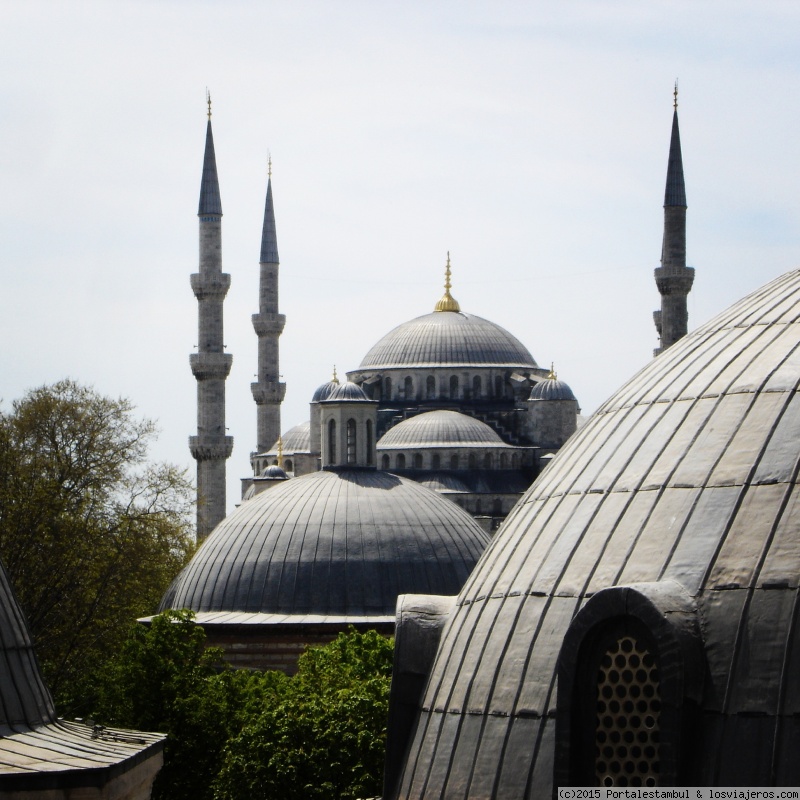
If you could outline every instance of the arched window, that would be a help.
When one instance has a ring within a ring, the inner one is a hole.
[[[492,454],[487,452],[484,456],[483,465],[484,469],[492,469]]]
[[[411,376],[406,376],[404,382],[404,397],[407,401],[413,399],[413,381]]]
[[[366,461],[367,465],[373,465],[373,425],[372,420],[366,420]]]
[[[511,461],[512,467],[513,468],[515,469],[519,467],[520,463],[520,458],[518,453],[514,453],[513,452]]]
[[[449,395],[451,399],[458,399],[459,393],[459,381],[458,376],[454,375],[450,377],[449,390]]]
[[[383,381],[383,400],[392,400],[392,381],[390,377],[386,377]]]
[[[450,460],[450,470],[457,470],[459,467],[459,458],[458,454],[452,454]]]
[[[288,459],[284,461],[285,469],[288,473],[293,471],[293,464],[292,460]]]
[[[428,376],[426,380],[426,395],[427,399],[432,400],[436,398],[436,384],[434,376]]]
[[[405,455],[401,453],[396,456],[396,469],[405,469],[406,463]]]
[[[346,422],[346,463],[351,465],[356,463],[356,449],[357,441],[356,424],[355,420],[351,418]]]
[[[508,455],[505,453],[501,453],[500,456],[500,468],[502,469],[506,469],[508,465]]]
[[[441,467],[441,455],[437,453],[432,455],[432,470],[439,470]]]
[[[330,419],[328,425],[328,442],[327,465],[334,465],[336,461],[336,420]]]
[[[481,377],[477,375],[473,377],[473,399],[477,400],[481,399],[482,388],[482,384]]]
[[[415,453],[413,459],[413,465],[415,469],[422,469],[423,463],[423,456],[419,453]]]
[[[390,469],[390,458],[388,454],[383,454],[381,460],[381,469],[386,471]]]
[[[503,381],[502,376],[497,375],[499,376],[495,376],[494,383],[494,390],[495,398],[502,398],[503,394]]]
[[[475,469],[476,467],[476,458],[474,453],[470,453],[468,457],[468,468],[471,469]]]

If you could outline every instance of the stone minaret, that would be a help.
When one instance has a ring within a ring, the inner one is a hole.
[[[226,460],[232,453],[233,438],[226,435],[225,418],[225,381],[232,366],[232,356],[224,353],[223,332],[223,302],[230,285],[230,275],[221,271],[221,222],[222,212],[211,123],[211,106],[209,97],[207,131],[199,206],[199,272],[191,275],[191,285],[198,302],[198,353],[190,355],[190,365],[197,382],[197,435],[189,438],[190,449],[197,462],[197,540],[203,540],[226,515]]]
[[[661,267],[655,269],[655,279],[662,298],[661,310],[654,312],[654,320],[660,339],[660,346],[654,350],[654,355],[658,355],[686,334],[688,325],[687,296],[693,284],[695,269],[686,266],[686,198],[677,110],[677,82],[674,93],[674,108],[664,204],[664,229],[661,262]]]
[[[271,160],[270,163],[261,243],[260,266],[259,313],[252,315],[253,326],[258,337],[258,380],[250,385],[257,408],[257,438],[256,453],[263,453],[269,450],[280,437],[280,406],[285,394],[286,385],[280,382],[279,361],[279,338],[285,325],[285,316],[278,313],[278,283],[279,261],[271,182]]]

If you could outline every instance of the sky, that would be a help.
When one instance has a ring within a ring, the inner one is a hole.
[[[463,310],[499,323],[523,342],[541,366],[554,365],[588,415],[651,358],[657,339],[651,313],[660,303],[652,274],[660,259],[664,188],[675,79],[679,80],[679,112],[688,203],[687,261],[697,272],[689,303],[689,326],[695,328],[748,292],[800,264],[800,91],[800,5],[795,2],[625,2],[284,0],[55,2],[0,3],[0,397],[5,408],[28,389],[68,377],[134,403],[139,414],[158,421],[161,433],[151,455],[195,471],[186,440],[196,430],[196,385],[187,360],[197,342],[197,306],[188,278],[198,267],[197,214],[209,88],[223,211],[223,268],[233,279],[224,307],[226,345],[234,360],[227,384],[227,423],[235,445],[228,467],[228,509],[237,502],[255,442],[255,408],[249,388],[256,369],[256,339],[249,317],[258,310],[258,262],[269,154],[280,255],[280,310],[288,318],[279,353],[287,391],[281,414],[284,431],[308,418],[308,400],[336,365],[340,374],[355,369],[371,346],[394,326],[431,311],[442,293],[445,256],[451,252],[454,294]]]

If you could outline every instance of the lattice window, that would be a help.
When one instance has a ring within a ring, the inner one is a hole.
[[[661,699],[660,681],[655,658],[646,645],[630,635],[623,635],[610,645],[601,659],[596,678],[595,777],[598,784],[604,786],[655,786],[659,784],[660,763]]]

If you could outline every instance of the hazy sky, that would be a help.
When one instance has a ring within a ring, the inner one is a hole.
[[[256,339],[249,316],[257,310],[258,262],[268,151],[273,157],[273,185],[281,262],[280,309],[288,318],[281,344],[281,368],[287,385],[283,429],[307,419],[309,397],[336,364],[341,372],[354,369],[372,344],[397,324],[430,311],[441,294],[446,251],[452,252],[453,293],[463,309],[501,324],[518,337],[543,367],[553,362],[588,414],[650,358],[657,341],[651,313],[660,303],[652,275],[660,257],[663,197],[675,77],[680,81],[679,109],[688,200],[688,261],[698,271],[689,303],[691,328],[774,276],[800,265],[800,5],[795,2],[439,2],[435,0],[304,2],[42,2],[6,2],[0,5],[0,249],[2,255],[0,395],[6,403],[31,387],[69,376],[108,394],[127,396],[163,429],[154,455],[192,468],[186,437],[196,432],[195,384],[187,359],[197,341],[197,305],[187,277],[197,269],[197,209],[205,131],[205,88],[210,88],[223,210],[223,268],[233,276],[225,307],[226,343],[235,360],[227,385],[227,419],[236,444],[229,464],[228,508],[239,499],[238,478],[249,474],[249,453],[255,444],[255,408],[249,388],[256,366]]]

